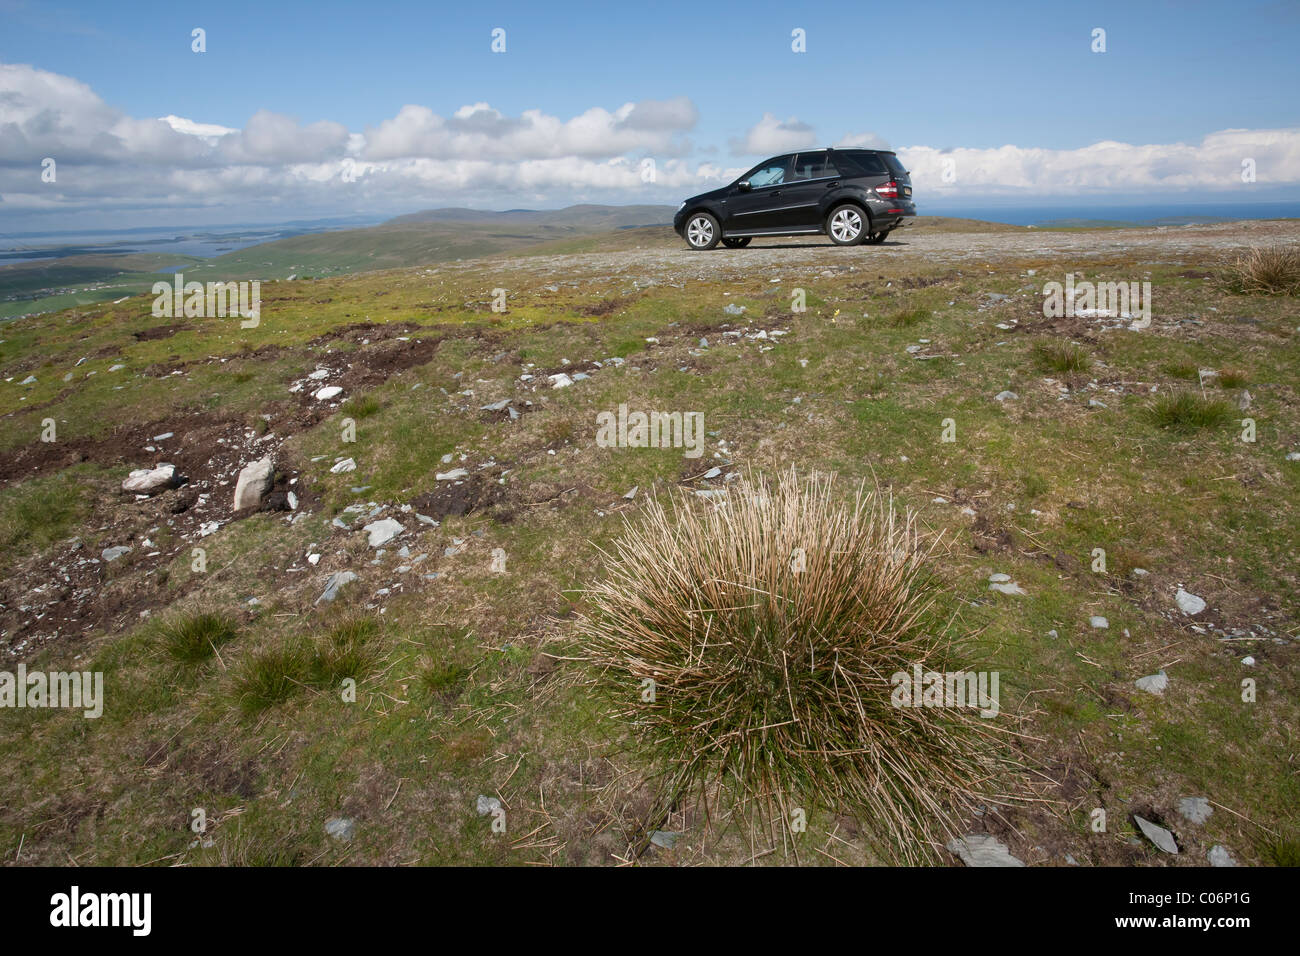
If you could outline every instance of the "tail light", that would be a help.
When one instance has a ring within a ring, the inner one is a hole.
[[[899,194],[899,188],[896,182],[892,180],[884,184],[875,187],[875,191],[883,198],[896,199]]]

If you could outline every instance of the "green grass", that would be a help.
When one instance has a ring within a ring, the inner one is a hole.
[[[90,461],[9,480],[0,495],[7,586],[0,603],[16,631],[29,606],[57,621],[84,586],[112,613],[61,626],[60,637],[24,651],[31,666],[103,670],[109,696],[102,721],[50,710],[16,712],[0,741],[0,759],[25,771],[0,780],[0,845],[23,848],[23,863],[149,864],[611,864],[640,825],[650,767],[632,754],[628,727],[579,682],[577,626],[625,520],[640,521],[650,496],[678,498],[690,487],[736,485],[694,478],[712,463],[771,476],[786,466],[877,482],[934,537],[933,581],[972,638],[971,657],[1001,671],[1004,695],[1028,712],[1025,758],[1085,769],[1073,794],[1045,787],[1046,798],[1125,814],[1120,795],[1174,814],[1161,794],[1205,793],[1279,835],[1296,833],[1300,785],[1286,770],[1300,705],[1291,644],[1218,642],[1168,610],[1177,584],[1209,599],[1217,629],[1263,624],[1288,636],[1300,620],[1293,542],[1300,536],[1300,469],[1283,459],[1300,433],[1300,345],[1291,298],[1231,295],[1181,272],[1219,267],[1208,260],[1151,263],[1163,320],[1145,331],[1008,334],[975,307],[983,291],[1017,294],[1028,270],[1060,269],[1059,259],[998,260],[958,276],[953,264],[875,257],[866,269],[805,276],[809,312],[789,312],[792,272],[699,278],[647,288],[594,262],[503,258],[341,278],[310,262],[284,263],[324,279],[266,284],[260,329],[203,321],[161,331],[145,296],[7,323],[0,355],[3,453],[27,454],[45,416],[58,420],[60,441],[85,442]],[[138,450],[113,437],[169,430],[190,414],[229,420],[238,440],[290,433],[276,467],[299,475],[302,517],[257,513],[192,542],[169,507],[185,490],[138,502],[117,490]],[[704,458],[687,462],[677,449],[596,448],[594,414],[626,402],[633,408],[702,411],[709,435]],[[1011,807],[1009,841],[1033,864],[1154,862],[1121,840]],[[424,526],[399,507],[447,488],[433,479],[447,453],[504,473],[500,506]],[[898,848],[873,849],[814,803],[827,788],[814,786],[797,862],[879,862]],[[674,858],[651,848],[639,862],[748,863],[756,848],[730,830],[699,840],[699,806],[683,804],[689,838]],[[1293,860],[1218,811],[1175,865],[1198,859],[1216,841],[1253,866]],[[353,502],[382,502],[409,530],[381,556],[329,518]],[[360,375],[343,408],[323,418],[288,386],[336,359]],[[367,375],[370,359],[398,335],[441,340],[425,362],[391,376]],[[518,375],[618,355],[629,361],[565,390],[529,389]],[[155,541],[73,585],[59,575],[108,544]],[[500,793],[510,808],[511,836],[500,840],[472,808],[476,793]],[[209,807],[215,846],[192,849],[176,808]],[[1236,441],[1234,389],[1251,384],[1260,441]],[[478,407],[509,395],[534,404],[518,421],[492,421]],[[327,575],[344,567],[361,575],[331,606],[314,604]],[[1244,653],[1257,654],[1260,702],[1243,707],[1238,692]],[[1164,699],[1141,695],[1132,682],[1163,665],[1173,681]],[[353,843],[329,842],[320,822],[338,814],[359,820]],[[760,342],[720,334],[758,319],[790,334]],[[1225,417],[1195,385],[1201,368],[1216,368]],[[667,240],[629,229],[607,248],[665,247]],[[1028,592],[1016,598],[987,590],[989,573],[1007,572]],[[559,237],[549,251],[607,252],[600,239]],[[1080,254],[1077,267],[1099,275],[1139,266]],[[920,329],[941,359],[920,361],[903,351]],[[487,311],[489,289],[510,288],[510,313]],[[357,419],[357,442],[340,442],[340,418]],[[190,546],[207,549],[207,573],[191,570]],[[332,476],[331,462],[353,455],[357,472]],[[758,865],[796,861],[779,843]],[[237,634],[197,621],[206,613],[231,621]],[[495,547],[506,551],[508,574],[489,570]],[[1090,570],[1093,549],[1107,551],[1106,573]],[[946,418],[956,421],[956,443],[938,441]],[[988,400],[1006,387],[1023,396],[1013,404]],[[1107,632],[1087,626],[1095,612],[1111,619]],[[749,307],[742,319],[721,311],[730,301]],[[158,636],[177,621],[174,651]]]
[[[1231,404],[1221,399],[1212,399],[1187,391],[1179,391],[1160,395],[1150,403],[1147,414],[1150,421],[1159,428],[1182,434],[1186,434],[1222,425],[1232,418],[1233,408]]]
[[[1040,367],[1046,370],[1061,373],[1079,373],[1087,371],[1093,365],[1090,353],[1083,347],[1071,342],[1051,341],[1037,344],[1034,353]]]
[[[253,654],[246,662],[235,686],[239,707],[247,715],[252,716],[288,700],[312,679],[314,673],[312,657],[299,646],[286,646],[267,649]]]
[[[237,637],[238,629],[232,618],[221,613],[201,612],[191,614],[183,613],[170,615],[156,622],[157,638],[167,656],[176,663],[190,667],[201,664],[217,654],[221,646]]]

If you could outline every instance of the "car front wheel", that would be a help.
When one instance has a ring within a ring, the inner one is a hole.
[[[832,210],[826,221],[826,233],[835,244],[846,246],[856,245],[862,242],[867,230],[867,219],[860,207],[850,204],[844,204]]]
[[[750,242],[752,237],[734,237],[730,238],[723,238],[722,242],[725,247],[733,249],[746,247]]]
[[[685,238],[692,249],[703,251],[715,248],[719,241],[721,231],[717,220],[711,215],[707,213],[696,213],[688,219],[684,232]]]

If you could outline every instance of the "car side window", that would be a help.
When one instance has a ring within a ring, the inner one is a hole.
[[[752,187],[767,186],[784,183],[786,164],[783,160],[766,164],[750,174],[748,181]]]
[[[819,151],[814,153],[800,154],[796,157],[791,178],[792,182],[831,178],[839,175],[825,151]]]

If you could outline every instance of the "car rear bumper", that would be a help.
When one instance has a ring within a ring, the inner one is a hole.
[[[908,220],[915,218],[917,214],[914,202],[910,200],[895,200],[885,202],[875,206],[871,211],[872,217],[872,228],[875,230],[896,228],[906,224]]]

